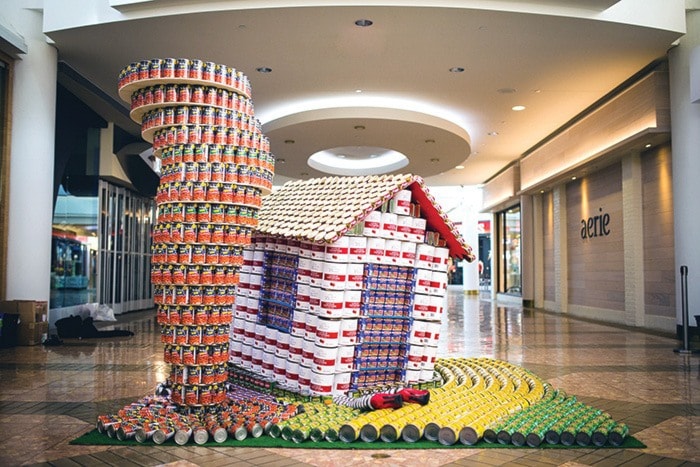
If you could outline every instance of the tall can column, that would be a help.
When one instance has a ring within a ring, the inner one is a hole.
[[[151,277],[166,362],[171,364],[172,402],[191,409],[216,405],[225,400],[224,383],[228,380],[229,334],[239,270],[243,263],[243,246],[250,244],[263,195],[271,189],[275,157],[270,153],[269,140],[262,134],[260,122],[255,118],[249,81],[244,74],[228,66],[200,60],[164,58],[133,62],[120,72],[118,85],[120,98],[130,103],[130,117],[141,125],[142,138],[153,144],[153,151],[160,163],[160,181],[156,196],[158,217],[153,229],[153,248]]]

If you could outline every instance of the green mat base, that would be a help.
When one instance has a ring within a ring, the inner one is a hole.
[[[243,447],[276,448],[334,449],[467,449],[471,448],[482,449],[496,448],[507,449],[533,449],[526,446],[521,447],[510,444],[489,443],[480,440],[476,445],[469,446],[459,443],[449,446],[443,445],[438,442],[423,440],[412,443],[401,441],[390,443],[379,441],[371,443],[359,441],[348,443],[339,441],[333,443],[324,441],[320,442],[306,441],[302,443],[298,443],[268,436],[264,436],[257,438],[247,438],[241,441],[229,438],[222,443],[210,441],[203,445],[207,447]],[[142,445],[135,440],[120,441],[100,433],[95,429],[69,442],[73,445]],[[598,447],[592,445],[588,446],[581,446],[577,445],[567,446],[560,444],[552,445],[543,442],[537,449],[573,449],[582,448],[593,449],[614,448],[618,449],[635,448],[647,448],[644,444],[633,437],[627,436],[622,445],[617,447],[609,445]],[[166,441],[163,445],[177,446],[173,439]],[[153,445],[151,441],[143,445]],[[188,446],[197,445],[188,442]]]

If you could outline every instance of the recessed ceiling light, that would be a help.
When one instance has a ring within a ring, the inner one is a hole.
[[[461,170],[465,168],[463,165],[458,165],[454,167],[456,168],[454,169]]]
[[[544,190],[540,190],[540,194],[543,194],[545,191]]]
[[[265,74],[273,72],[271,71],[273,70],[269,67],[259,67],[255,69],[257,72]]]
[[[364,92],[360,89],[357,89],[356,88],[355,93],[361,93]]]
[[[278,163],[282,163],[282,164],[286,163],[286,159],[282,158],[277,158],[276,161]]]
[[[461,67],[453,67],[449,69],[450,72],[455,73],[461,73],[465,71],[465,68]]]
[[[347,157],[345,154],[337,154],[337,156],[335,157],[342,158],[343,158],[343,159]]]
[[[426,139],[425,142],[427,144],[431,144],[435,143],[435,140],[433,139]]]
[[[373,23],[374,22],[368,19],[359,19],[355,21],[355,25],[359,26],[360,27],[368,27],[372,25]]]
[[[436,163],[440,161],[440,159],[438,158],[431,158],[430,161],[432,163]]]
[[[296,141],[292,139],[288,139],[283,142],[286,144],[294,144],[295,142]]]
[[[514,111],[521,111],[526,109],[526,107],[522,105],[516,105],[512,107],[513,112]]]
[[[576,176],[572,176],[571,179],[571,180],[575,180],[578,178]]]
[[[516,89],[512,88],[501,88],[497,90],[498,93],[503,94],[511,94],[516,93]]]
[[[499,133],[495,131],[492,131],[487,133],[489,134],[487,135],[492,136],[497,136]]]
[[[364,130],[365,130],[365,126],[361,125],[358,125],[354,126],[354,129],[359,131]]]
[[[645,146],[645,148],[650,148],[651,146],[650,142],[649,144],[648,142]]]

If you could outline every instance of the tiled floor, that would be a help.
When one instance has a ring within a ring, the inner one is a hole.
[[[688,355],[672,352],[680,343],[671,337],[572,319],[522,307],[504,306],[449,290],[448,314],[443,326],[440,356],[484,356],[505,360],[532,370],[538,376],[586,403],[609,412],[614,419],[627,423],[633,435],[648,446],[644,449],[518,449],[352,450],[266,449],[187,446],[181,447],[148,445],[127,447],[71,446],[68,441],[92,429],[98,414],[111,413],[144,395],[151,394],[157,383],[164,380],[169,368],[163,363],[162,350],[153,312],[139,312],[120,317],[116,327],[133,330],[136,336],[126,338],[73,340],[57,347],[20,347],[0,350],[0,466],[39,464],[63,466],[100,465],[244,466],[249,465],[280,466],[397,465],[426,467],[444,465],[583,466],[652,465],[657,466],[700,465],[700,354]],[[700,348],[698,337],[691,341],[691,347]]]

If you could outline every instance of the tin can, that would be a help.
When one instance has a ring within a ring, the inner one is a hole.
[[[172,58],[163,59],[160,65],[160,78],[171,78],[175,77],[175,66],[176,60]]]
[[[215,111],[213,107],[203,107],[201,111],[201,117],[200,115],[201,124],[204,125],[211,125],[214,123]]]
[[[240,140],[240,129],[236,128],[229,128],[227,135],[227,145],[229,145],[233,147],[238,147]]]
[[[178,86],[178,96],[177,98],[179,103],[190,103],[191,99],[192,89],[190,85],[183,84]]]
[[[202,70],[202,80],[209,81],[213,81],[216,65],[214,62],[208,61],[203,63]]]
[[[204,88],[204,103],[208,105],[215,106],[217,103],[217,88],[215,87],[209,86]]]
[[[205,245],[193,245],[192,256],[192,263],[197,264],[204,264],[206,260],[206,249]]]
[[[207,203],[202,203],[197,206],[197,222],[205,223],[211,222],[211,204]],[[201,230],[201,225],[200,228]]]
[[[166,425],[162,425],[164,426],[158,428],[152,435],[152,439],[154,443],[159,445],[170,439],[175,436],[175,431],[173,428]]]
[[[174,78],[187,78],[188,76],[190,63],[189,59],[181,58],[176,60],[174,74]]]
[[[222,184],[220,183],[216,183],[213,181],[207,184],[206,201],[211,202],[218,203],[220,200],[220,195]]]
[[[211,224],[207,223],[202,223],[198,226],[197,237],[197,243],[211,243],[212,239],[212,230],[213,228]],[[203,254],[206,254],[206,250],[205,250]]]
[[[178,98],[178,86],[175,84],[169,84],[165,86],[164,103],[176,103]]]
[[[202,140],[202,131],[203,127],[200,125],[194,125],[189,127],[188,139],[188,143],[201,144]]]
[[[195,181],[197,182],[187,182],[192,184],[192,201],[206,201],[207,186],[206,182]],[[192,221],[196,220],[197,205],[191,203],[189,211],[195,211],[195,217]]]
[[[188,116],[189,110],[187,106],[180,106],[175,109],[174,123],[177,125],[184,125],[188,123]]]
[[[185,125],[179,125],[181,126],[176,126],[176,136],[175,140],[176,144],[183,144],[188,142],[189,132],[189,128]]]

